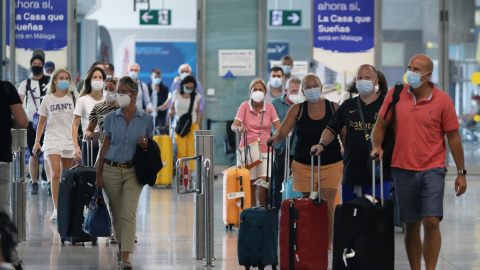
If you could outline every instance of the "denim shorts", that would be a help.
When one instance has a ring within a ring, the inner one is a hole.
[[[444,168],[434,168],[423,171],[413,171],[392,167],[391,171],[395,186],[398,202],[398,208],[400,216],[400,221],[404,223],[411,223],[419,221],[424,217],[430,217],[432,216],[439,217],[441,221],[443,217],[443,202],[446,172]]]

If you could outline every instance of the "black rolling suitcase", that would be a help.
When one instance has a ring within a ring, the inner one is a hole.
[[[60,233],[62,245],[66,241],[71,242],[73,246],[77,243],[91,242],[94,246],[97,242],[97,237],[91,236],[82,231],[82,226],[84,219],[84,210],[89,205],[96,188],[95,184],[96,180],[96,169],[92,167],[87,167],[78,165],[62,172],[61,180],[59,184],[57,217],[58,227],[58,233]],[[90,148],[87,143],[87,151],[90,155],[92,162],[87,164],[93,164],[93,154],[90,150],[92,145],[92,140],[90,137]]]
[[[364,196],[352,201],[337,206],[335,210],[333,247],[333,270],[355,269],[356,270],[387,270],[394,269],[394,211],[392,200],[383,200],[383,171],[381,168],[381,198],[379,202],[374,203]],[[375,173],[372,173],[373,185],[375,182]],[[375,170],[375,162],[372,162],[372,169]],[[373,188],[373,198],[375,198],[375,188]],[[382,168],[383,164],[379,166]]]
[[[245,267],[245,269],[250,269],[250,267],[257,267],[264,270],[267,265],[271,265],[272,269],[276,269],[278,262],[278,209],[267,206],[272,204],[272,194],[266,191],[266,203],[265,207],[263,206],[247,208],[242,211],[240,215],[240,223],[237,246],[237,252],[239,264]],[[267,163],[273,160],[273,154],[270,156],[272,149],[269,145]],[[269,166],[267,166],[267,175],[269,174]],[[270,178],[267,176],[267,183]]]

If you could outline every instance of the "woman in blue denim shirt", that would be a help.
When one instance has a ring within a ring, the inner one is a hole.
[[[138,90],[138,85],[131,77],[125,76],[118,81],[117,92],[117,99],[121,109],[107,114],[104,119],[104,143],[101,149],[98,165],[97,176],[97,187],[103,187],[107,197],[112,214],[112,221],[115,238],[118,244],[117,259],[123,269],[133,269],[129,260],[129,253],[133,252],[133,247],[135,239],[136,223],[136,213],[139,199],[143,186],[138,181],[135,172],[134,155],[138,145],[146,152],[148,139],[153,139],[153,116],[136,109],[136,101]]]

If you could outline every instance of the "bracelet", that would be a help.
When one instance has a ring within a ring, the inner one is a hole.
[[[324,143],[320,142],[317,144],[323,146],[324,150],[326,147],[326,145]]]

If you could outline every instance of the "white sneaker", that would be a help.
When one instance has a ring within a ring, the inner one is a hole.
[[[50,220],[55,221],[53,220],[57,220],[57,212],[56,208],[53,212],[51,217]]]

